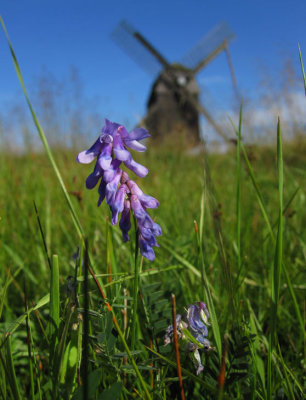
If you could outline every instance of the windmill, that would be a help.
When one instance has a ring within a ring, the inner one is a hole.
[[[237,93],[235,78],[228,49],[228,43],[234,36],[227,24],[223,22],[218,25],[202,38],[182,59],[179,63],[171,63],[153,47],[146,38],[125,21],[121,21],[112,33],[112,37],[120,47],[155,78],[147,104],[147,114],[142,122],[150,131],[153,137],[159,137],[178,129],[183,131],[196,142],[200,140],[199,116],[203,115],[209,124],[213,126],[216,133],[224,139],[229,140],[205,107],[199,101],[200,89],[196,80],[196,75],[212,61],[221,51],[225,50],[229,64],[234,87]]]

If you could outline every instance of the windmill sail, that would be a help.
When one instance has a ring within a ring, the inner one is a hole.
[[[152,76],[156,76],[162,69],[169,65],[165,58],[161,54],[138,32],[129,24],[125,21],[121,21],[112,33],[111,36],[112,38],[122,50],[123,50],[139,65],[148,73]]]
[[[190,69],[195,73],[206,66],[211,60],[217,56],[219,52],[223,50],[229,41],[235,37],[233,33],[225,22],[222,22],[216,26],[209,32],[181,59],[180,63]]]

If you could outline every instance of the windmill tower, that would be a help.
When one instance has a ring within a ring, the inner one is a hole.
[[[131,56],[139,64],[155,77],[147,104],[147,114],[142,121],[154,137],[159,137],[171,132],[182,130],[194,141],[200,141],[199,115],[203,115],[207,122],[211,124],[218,135],[227,140],[227,137],[204,106],[200,103],[200,89],[196,80],[196,75],[212,61],[221,51],[225,50],[229,64],[234,87],[237,93],[236,84],[228,49],[228,43],[234,36],[225,22],[219,24],[200,40],[182,59],[179,63],[169,63],[144,37],[126,22],[122,21],[113,32],[112,36],[119,46]]]

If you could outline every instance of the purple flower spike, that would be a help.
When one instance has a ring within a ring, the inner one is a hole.
[[[93,145],[87,150],[80,152],[76,159],[80,163],[89,163],[97,159],[94,170],[86,179],[86,188],[93,189],[100,182],[98,190],[99,195],[98,204],[99,207],[105,198],[112,212],[112,224],[117,224],[121,212],[121,217],[119,222],[119,226],[122,232],[123,240],[128,242],[129,238],[128,233],[131,227],[130,217],[132,209],[136,218],[139,230],[139,246],[141,254],[149,260],[153,261],[155,257],[152,247],[158,247],[156,236],[161,236],[161,229],[159,225],[153,221],[146,210],[149,208],[155,208],[159,206],[158,200],[151,196],[144,194],[137,184],[130,180],[128,173],[121,169],[122,163],[139,177],[145,177],[148,173],[148,169],[134,160],[127,147],[142,152],[147,148],[139,141],[150,136],[146,130],[142,128],[136,128],[129,133],[124,126],[105,119],[105,124],[99,137]]]

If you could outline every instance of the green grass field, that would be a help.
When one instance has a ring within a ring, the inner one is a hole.
[[[202,274],[204,269],[215,310],[222,349],[228,340],[224,398],[268,398],[268,375],[269,339],[273,309],[272,289],[278,219],[277,151],[272,148],[253,148],[247,151],[258,190],[257,194],[242,152],[240,181],[240,252],[237,240],[237,157],[235,149],[223,155],[187,156],[180,149],[154,148],[149,146],[149,151],[137,159],[150,167],[150,173],[143,181],[142,189],[160,199],[160,206],[153,215],[164,230],[154,263],[144,260],[141,266],[139,288],[144,303],[138,302],[136,340],[133,354],[141,375],[150,389],[151,398],[170,398],[175,396],[177,383],[174,353],[171,346],[163,346],[164,331],[171,322],[171,293],[175,293],[178,313],[191,303],[201,300],[208,301]],[[82,398],[79,390],[82,360],[83,277],[79,271],[78,306],[67,289],[67,278],[76,274],[76,264],[74,255],[81,244],[63,194],[45,154],[7,155],[1,157],[1,294],[1,327],[2,335],[1,394],[3,398],[31,398],[31,380],[35,398],[52,398],[55,389],[59,398]],[[274,398],[302,398],[303,370],[303,332],[305,281],[305,191],[305,167],[303,146],[284,145],[283,258],[275,332],[276,341],[271,352],[271,391]],[[97,208],[97,192],[84,189],[85,179],[92,167],[76,164],[74,151],[57,151],[56,160],[78,216],[88,239],[93,268],[104,290],[129,345],[131,338],[134,274],[133,244],[122,242],[120,229],[107,223],[109,212],[105,204]],[[115,388],[119,398],[128,398],[143,390],[129,360],[120,337],[116,337],[106,305],[92,279],[89,279],[89,344],[88,365],[89,379],[97,383],[88,398],[103,398]],[[52,254],[58,254],[60,292],[58,342],[54,347],[60,360],[55,378],[50,348],[51,334],[49,311],[50,270],[34,206],[35,202],[49,257],[52,263]],[[186,398],[217,398],[220,360],[217,350],[204,356],[204,372],[197,378],[183,374],[183,382]],[[182,345],[182,367],[194,376],[195,370],[189,355],[184,353]],[[14,321],[24,313],[26,300],[30,309],[28,326],[24,317],[21,324],[15,325]],[[193,221],[198,224],[203,239],[198,243]],[[166,356],[166,361],[146,350],[151,343],[154,351]],[[217,343],[211,326],[208,337],[215,348]],[[30,308],[44,298],[43,305],[34,312]],[[30,358],[27,343],[27,325],[31,339]],[[208,165],[211,182],[204,175]],[[126,323],[121,310],[127,310]],[[14,393],[13,387],[18,387],[19,394]]]
[[[275,122],[275,146],[243,146],[243,139],[248,133],[237,127],[238,142],[225,154],[187,155],[183,146],[165,142],[163,146],[148,142],[148,152],[135,155],[135,159],[149,168],[149,176],[135,179],[144,191],[160,200],[159,208],[149,213],[163,229],[154,263],[135,255],[135,227],[131,232],[131,242],[123,243],[119,227],[109,224],[111,215],[105,203],[97,208],[98,189],[86,190],[84,181],[93,168],[75,163],[75,157],[83,148],[72,150],[50,149],[37,120],[37,127],[45,149],[42,153],[7,154],[3,149],[0,160],[0,334],[0,399],[120,399],[140,398],[149,399],[302,399],[305,374],[305,260],[306,256],[305,211],[305,157],[306,141],[302,140],[282,144],[280,123]],[[164,345],[165,330],[173,323],[173,294],[176,301],[176,312],[181,314],[192,303],[204,300],[210,313],[209,340],[213,349],[201,354],[204,371],[197,375],[192,352],[187,352],[184,340],[174,341],[178,345],[180,362],[177,361],[173,344]]]

